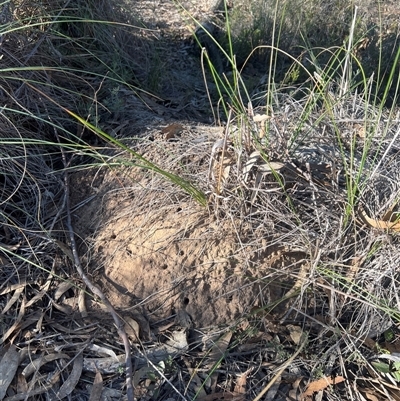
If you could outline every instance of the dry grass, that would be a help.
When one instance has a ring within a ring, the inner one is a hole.
[[[274,357],[261,354],[264,339],[273,350],[283,354],[273,360],[275,368],[294,351],[295,343],[290,334],[294,326],[308,334],[307,352],[296,358],[296,375],[304,375],[310,382],[321,376],[346,378],[347,382],[326,395],[329,399],[358,398],[367,391],[361,384],[355,391],[351,384],[357,376],[368,384],[370,371],[366,367],[380,347],[388,347],[381,336],[387,331],[397,332],[398,317],[398,227],[396,221],[399,188],[395,164],[399,150],[395,142],[399,124],[398,116],[379,115],[357,95],[335,103],[336,126],[319,106],[307,111],[307,120],[303,119],[307,101],[299,102],[286,95],[276,97],[273,117],[262,130],[260,123],[241,124],[239,119],[231,121],[227,134],[212,132],[170,135],[167,139],[152,138],[136,146],[145,156],[167,170],[188,179],[209,195],[208,210],[201,209],[174,185],[155,175],[142,175],[139,170],[125,171],[137,184],[126,184],[108,218],[101,219],[103,225],[95,235],[95,248],[105,269],[118,265],[121,270],[123,254],[130,250],[130,269],[152,269],[157,280],[143,278],[148,291],[140,305],[160,318],[179,292],[184,293],[192,276],[203,274],[217,276],[219,271],[207,258],[213,248],[224,261],[224,272],[233,272],[231,276],[220,276],[224,281],[211,302],[221,306],[221,299],[238,302],[243,309],[241,318],[230,328],[236,340],[220,355],[224,361],[217,374],[197,357],[188,364],[175,366],[184,376],[172,380],[176,388],[183,388],[190,381],[186,397],[193,400],[195,383],[189,377],[191,369],[206,369],[207,373],[218,379],[221,391],[233,391],[229,372],[253,372],[259,364]],[[260,392],[259,375],[247,373],[246,386],[250,398]],[[161,286],[162,264],[177,278],[169,286]],[[134,284],[125,284],[131,293],[139,294],[140,278],[131,273]],[[291,376],[285,373],[280,379],[290,388]],[[253,342],[249,357],[240,354]],[[263,380],[271,380],[275,371],[272,367]],[[262,132],[265,136],[258,145],[253,139]],[[207,392],[218,391],[207,386],[205,377],[201,376]],[[212,230],[201,233],[196,229],[205,225]],[[261,288],[258,296],[247,291],[252,288]],[[258,118],[266,113],[258,108],[254,113]],[[157,390],[168,392],[161,381]],[[195,288],[189,304],[196,303]],[[200,335],[204,336],[210,329],[200,328]],[[363,219],[364,213],[372,219],[372,223]],[[204,313],[209,313],[207,304],[203,304]],[[357,182],[357,193],[353,193],[353,184]],[[389,208],[395,219],[387,217]],[[151,252],[155,245],[159,254]],[[181,218],[176,231],[172,229]],[[399,345],[395,339],[392,350]],[[300,128],[298,120],[305,121]]]
[[[231,43],[237,66],[243,69],[243,77],[250,93],[255,86],[257,92],[263,89],[259,86],[266,77],[260,78],[263,73],[277,84],[282,83],[285,88],[289,84],[299,85],[307,79],[310,72],[320,72],[330,65],[330,72],[337,80],[343,72],[332,68],[333,64],[340,65],[344,54],[338,55],[337,49],[348,43],[350,36],[352,36],[354,54],[359,62],[352,71],[354,83],[362,80],[360,70],[364,71],[367,77],[373,76],[375,84],[373,93],[378,99],[382,99],[396,55],[394,51],[398,46],[398,8],[396,2],[390,1],[383,4],[370,1],[362,1],[354,0],[350,2],[341,0],[330,1],[318,0],[299,1],[293,0],[267,2],[263,0],[258,0],[250,2],[235,2],[229,13],[229,29],[223,12],[214,21],[222,31],[231,35],[229,40],[221,34],[219,40],[229,55],[229,43]],[[305,67],[293,68],[293,58],[297,58]],[[393,87],[386,105],[391,105],[395,96]],[[354,17],[357,6],[357,15],[353,32],[349,32]],[[270,62],[273,62],[273,78],[268,76]],[[226,72],[230,70],[230,63],[225,61]],[[270,46],[278,48],[280,51],[273,51]],[[395,82],[399,75],[396,71]],[[252,57],[247,59],[252,51]]]
[[[294,332],[308,333],[306,352],[296,356],[294,377],[308,377],[300,388],[322,376],[347,380],[324,395],[331,400],[360,399],[360,394],[371,392],[370,362],[382,347],[398,348],[397,338],[390,347],[383,339],[384,333],[397,333],[398,318],[398,289],[399,235],[396,220],[386,217],[388,210],[396,216],[399,191],[396,163],[399,150],[395,141],[399,126],[398,116],[374,115],[374,110],[357,95],[335,104],[337,115],[336,128],[320,107],[308,111],[308,118],[299,129],[306,104],[283,94],[277,97],[273,117],[264,128],[268,142],[257,143],[253,139],[263,131],[258,123],[242,125],[239,120],[231,121],[227,135],[221,132],[185,133],[143,142],[137,147],[145,156],[162,167],[187,179],[209,194],[208,210],[201,209],[183,192],[160,177],[129,169],[120,178],[124,188],[112,203],[105,199],[104,208],[113,203],[94,238],[94,247],[107,274],[137,296],[145,286],[141,306],[150,312],[154,322],[166,316],[177,295],[189,292],[189,309],[198,325],[211,320],[220,321],[217,316],[200,317],[194,305],[201,292],[189,286],[192,277],[201,277],[207,285],[214,286],[212,277],[223,281],[213,294],[211,304],[217,305],[220,317],[224,312],[222,300],[240,305],[241,315],[228,330],[235,339],[218,357],[224,359],[220,367],[218,359],[208,364],[196,354],[184,366],[177,361],[175,367],[182,375],[171,379],[176,388],[187,388],[186,399],[194,399],[197,380],[204,381],[204,392],[232,392],[238,397],[253,399],[301,342]],[[110,273],[113,265],[122,274],[123,258],[128,248],[130,256],[128,261],[131,271],[122,281]],[[245,374],[246,395],[238,396],[234,376]],[[201,338],[208,335],[219,337],[217,328],[198,327],[193,331]],[[286,371],[280,375],[281,388],[291,389],[293,377]],[[223,260],[224,275],[220,275],[218,265],[212,264],[212,257]],[[208,374],[218,381],[219,390],[207,385]],[[161,280],[168,271],[175,278],[169,286]],[[207,370],[195,380],[190,375],[191,369]],[[161,379],[156,388],[166,396],[169,392]],[[144,283],[133,273],[142,266]],[[380,380],[381,390],[390,392],[390,385]],[[201,304],[204,314],[213,313],[208,304]],[[261,117],[266,111],[257,108],[253,114]],[[351,185],[358,181],[355,199]],[[372,218],[372,224],[365,221],[363,212]],[[126,174],[137,183],[132,185],[126,181]],[[270,370],[261,367],[272,359]],[[382,192],[382,187],[390,184],[390,191]],[[152,269],[154,278],[146,278]],[[189,349],[197,349],[196,340]],[[368,154],[363,153],[368,141]],[[362,127],[366,128],[368,135],[363,134]],[[204,232],[197,228],[210,227]]]

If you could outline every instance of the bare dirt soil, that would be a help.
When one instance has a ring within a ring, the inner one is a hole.
[[[73,177],[74,205],[84,201],[94,194],[93,199],[75,212],[75,231],[86,244],[82,249],[90,263],[90,269],[113,305],[118,309],[130,311],[140,302],[152,323],[174,316],[182,308],[192,317],[192,326],[201,327],[233,324],[242,316],[282,297],[282,283],[274,285],[265,278],[274,270],[298,265],[299,255],[282,253],[283,247],[277,244],[270,245],[267,238],[255,238],[254,227],[239,221],[221,220],[210,210],[179,194],[175,199],[161,179],[156,186],[145,172],[137,172],[135,168],[127,168],[124,173],[102,169],[94,173],[78,173]],[[179,86],[166,90],[174,100],[175,107],[169,109],[153,103],[155,113],[146,112],[142,121],[135,122],[135,132],[138,137],[162,138],[152,144],[157,151],[143,154],[167,170],[179,161],[179,143],[181,135],[192,137],[192,154],[184,156],[191,158],[191,167],[200,154],[203,160],[196,160],[198,173],[207,178],[212,143],[222,136],[222,128],[176,120],[177,116],[187,111],[192,118],[196,112],[200,121],[211,117],[198,55],[188,55],[187,41],[195,24],[171,1],[139,1],[126,5],[133,8],[134,15],[139,15],[147,27],[158,34],[180,39],[162,50],[167,57],[168,73],[180,74]],[[187,9],[197,20],[204,21],[212,16],[216,1],[184,3]],[[170,147],[171,165],[161,158],[157,149]],[[187,91],[185,86],[190,88],[190,99],[183,100]],[[190,101],[185,107],[175,106],[181,101]],[[283,284],[290,287],[288,276]],[[202,89],[192,92],[193,86]]]
[[[285,270],[296,271],[301,264],[304,256],[301,252],[285,252],[283,245],[276,244],[269,238],[263,238],[265,229],[256,230],[260,222],[247,223],[237,218],[233,220],[218,217],[218,211],[205,208],[186,196],[177,188],[143,170],[128,166],[124,172],[103,169],[90,176],[79,172],[73,179],[74,203],[78,204],[91,196],[96,196],[76,212],[74,227],[79,237],[85,240],[89,255],[90,265],[89,269],[99,282],[112,304],[120,310],[132,311],[138,303],[145,307],[146,313],[154,323],[172,316],[182,309],[189,314],[195,327],[208,327],[234,324],[240,317],[279,299],[294,284]],[[156,151],[143,148],[145,156],[170,169],[183,161],[190,170],[194,165],[199,175],[207,176],[212,144],[221,136],[222,129],[208,126],[189,126],[179,125],[191,144],[194,153],[185,156],[191,160],[181,161],[179,146],[189,147],[187,139],[181,146],[180,139],[173,142],[163,139],[156,140],[150,144]],[[272,284],[268,277],[273,275],[282,282]],[[160,135],[160,129],[147,134],[155,136]]]
[[[194,327],[204,327],[234,324],[241,317],[246,316],[266,305],[275,305],[274,312],[285,313],[285,303],[276,306],[275,302],[292,295],[300,273],[309,268],[308,260],[314,249],[291,247],[289,243],[274,240],[274,220],[242,219],[240,209],[244,205],[237,205],[238,212],[228,217],[221,214],[217,206],[201,207],[175,186],[145,169],[127,166],[124,172],[102,168],[89,174],[81,172],[72,177],[74,190],[74,204],[78,205],[93,196],[91,200],[75,212],[74,228],[82,241],[81,251],[89,262],[89,270],[115,307],[128,314],[139,308],[149,321],[154,325],[170,317],[178,316],[182,310],[188,314]],[[224,136],[222,128],[180,120],[176,117],[187,108],[174,107],[170,109],[153,104],[155,113],[135,126],[136,137],[146,138],[144,145],[131,139],[131,146],[167,171],[173,171],[197,182],[204,191],[210,191],[210,167],[213,145]],[[190,36],[194,23],[170,1],[139,1],[129,5],[136,15],[140,15],[146,25],[160,35],[180,38],[177,52],[175,43],[171,42],[171,48],[163,48],[164,54],[170,53],[175,69],[170,69],[180,74],[182,87],[171,89],[172,98],[184,100],[185,86],[196,85],[203,88],[203,93],[191,91],[187,109],[204,116],[203,110],[208,106],[199,58],[188,55],[184,39]],[[187,2],[186,7],[199,20],[205,20],[212,15],[213,2]]]

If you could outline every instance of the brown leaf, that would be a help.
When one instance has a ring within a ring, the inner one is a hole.
[[[221,193],[225,185],[229,178],[230,174],[231,168],[234,164],[234,158],[228,151],[224,151],[215,166],[215,171],[214,176],[217,177],[217,193]]]
[[[4,295],[16,290],[19,288],[25,288],[26,284],[32,284],[30,283],[23,282],[21,283],[9,285],[6,287],[1,291],[0,290],[0,295]],[[4,309],[3,312],[1,313],[4,313]]]
[[[246,163],[244,167],[243,168],[242,175],[243,173],[243,179],[245,183],[246,181],[247,183],[249,174],[253,167],[257,165],[257,164],[261,158],[261,155],[259,151],[255,151],[250,154]]]
[[[245,394],[246,392],[246,386],[247,378],[252,369],[249,369],[240,375],[235,385],[234,392],[234,393],[241,394]]]
[[[19,373],[17,377],[17,393],[27,393],[29,390],[28,384],[25,377],[20,373]]]
[[[12,335],[15,330],[20,329],[21,325],[20,324],[25,314],[25,307],[26,301],[25,297],[23,297],[20,308],[18,316],[12,326],[4,333],[2,338],[0,340],[0,344],[2,344]]]
[[[363,208],[360,208],[360,214],[362,219],[368,226],[379,229],[389,230],[393,230],[397,232],[400,232],[400,222],[392,222],[392,213],[390,213],[390,219],[389,216],[389,212],[386,212],[384,218],[388,220],[380,220],[374,219],[369,217]]]
[[[103,388],[103,381],[101,373],[97,370],[94,380],[90,395],[89,401],[99,401],[101,397]]]
[[[21,294],[24,290],[25,289],[25,285],[23,285],[17,288],[16,288],[14,293],[8,302],[5,306],[2,312],[2,314],[5,314],[18,300]]]
[[[292,384],[292,388],[293,389],[289,390],[289,397],[290,397],[295,400],[299,399],[298,398],[297,395],[298,395],[300,383],[303,379],[303,377],[298,377]]]
[[[135,371],[135,373],[133,377],[133,386],[136,388],[139,384],[141,382],[149,378],[149,376],[154,375],[154,368],[153,368],[149,366],[144,366],[139,369]]]
[[[166,140],[174,138],[178,136],[182,132],[184,128],[181,124],[177,123],[173,123],[165,127],[161,130],[161,132]]]
[[[217,340],[213,345],[208,355],[207,362],[205,365],[205,368],[214,369],[217,364],[218,366],[223,359],[224,359],[225,353],[229,345],[230,341],[232,337],[232,332],[228,331],[223,335],[219,338]],[[214,393],[215,391],[218,379],[218,373],[214,372],[210,377],[210,384],[211,392]]]
[[[333,378],[330,376],[326,377],[326,376],[318,380],[311,382],[307,387],[306,391],[301,395],[301,399],[314,395],[312,394],[314,393],[325,389],[331,385],[334,385],[342,382],[345,381],[345,378],[341,376],[336,376],[338,377]]]
[[[47,280],[46,282],[39,292],[31,299],[27,302],[26,307],[27,308],[31,306],[39,300],[41,300],[45,294],[47,294],[49,288],[51,284],[51,280]]]
[[[222,360],[232,337],[232,332],[228,331],[218,339],[217,340],[212,347],[212,348],[209,353],[208,356],[207,366],[211,367],[216,363],[217,363]]]
[[[57,393],[54,397],[50,397],[50,399],[54,400],[59,400],[66,397],[73,392],[80,379],[83,368],[83,356],[80,352],[76,357],[74,361],[72,370],[70,375],[60,388]]]
[[[301,327],[289,324],[289,325],[286,326],[289,331],[290,336],[293,342],[297,345],[299,345],[300,344],[303,333],[303,331],[301,328]]]
[[[148,341],[152,340],[152,333],[148,319],[141,313],[136,313],[132,315],[132,318],[139,324],[140,332],[139,334],[143,340]]]
[[[4,398],[3,401],[15,401],[26,400],[30,397],[35,397],[33,396],[39,395],[43,393],[47,393],[54,385],[59,379],[59,372],[58,372],[52,377],[50,382],[45,384],[41,383],[40,387],[34,390],[27,392],[18,393],[10,397]]]
[[[1,255],[0,256],[0,268],[1,268],[5,265],[7,264],[8,260],[4,257]]]
[[[62,281],[58,286],[58,287],[55,292],[54,297],[54,301],[58,301],[61,296],[71,288],[75,285],[72,282],[68,281]]]
[[[17,401],[26,400],[30,397],[31,397],[45,393],[46,393],[51,389],[53,385],[49,384],[50,385],[41,385],[41,387],[36,389],[29,392],[18,393],[10,397],[5,398],[1,401]]]
[[[370,393],[366,392],[365,394],[364,392],[364,395],[367,400],[374,401],[379,401],[379,398],[374,395]]]
[[[72,262],[74,262],[74,258],[71,250],[66,244],[61,241],[57,240],[54,240],[54,242]]]
[[[53,353],[55,354],[50,354],[44,355],[36,359],[31,362],[23,369],[22,374],[25,378],[27,378],[32,374],[37,371],[43,366],[49,362],[59,359],[70,359],[68,355],[67,354],[57,353]]]
[[[138,323],[134,319],[130,317],[126,317],[125,319],[126,323],[124,328],[126,333],[133,342],[138,342],[139,340],[139,333],[140,327]]]
[[[19,355],[17,350],[15,346],[11,345],[1,360],[0,367],[0,400],[3,400],[6,394],[8,388],[10,384],[14,377],[18,367],[19,361]]]
[[[51,300],[53,306],[58,310],[67,315],[72,315],[74,312],[74,308],[69,305],[65,304],[59,304]]]
[[[34,326],[40,331],[41,331],[42,318],[43,318],[44,312],[38,311],[33,313],[29,315],[25,316],[23,320],[19,326],[19,328],[21,331],[33,325]],[[24,334],[24,338],[30,338],[26,336],[28,335],[29,337],[29,332]]]
[[[220,194],[224,188],[224,184],[225,184],[229,177],[231,168],[235,163],[235,157],[233,153],[228,150],[228,142],[226,138],[224,139],[220,139],[215,142],[212,148],[210,161],[209,172],[208,177],[209,181],[213,181],[213,187],[217,194]]]

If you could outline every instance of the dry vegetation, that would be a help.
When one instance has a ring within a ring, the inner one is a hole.
[[[399,400],[400,363],[399,234],[400,164],[398,90],[398,6],[393,2],[303,1],[290,0],[274,4],[263,1],[229,3],[225,11],[211,2],[187,1],[184,6],[168,1],[107,2],[73,0],[32,2],[17,0],[0,4],[1,35],[0,232],[0,400],[38,399],[219,400]],[[212,23],[222,49],[207,39],[211,62],[223,56],[220,76],[201,62],[192,37],[198,20]],[[246,56],[258,45],[253,57],[245,63]]]

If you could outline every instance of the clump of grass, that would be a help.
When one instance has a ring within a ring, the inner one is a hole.
[[[0,124],[2,128],[0,136],[0,251],[2,295],[8,305],[2,311],[7,322],[0,339],[3,344],[12,336],[22,339],[20,321],[33,305],[43,310],[38,327],[40,332],[47,323],[42,322],[45,315],[63,321],[53,307],[60,300],[54,293],[61,281],[71,280],[72,292],[76,295],[83,291],[82,284],[72,278],[76,272],[72,267],[66,232],[71,231],[69,223],[65,229],[64,220],[67,215],[70,222],[65,175],[81,169],[116,165],[115,157],[106,155],[109,145],[116,145],[130,152],[144,168],[149,168],[185,186],[205,204],[204,195],[185,180],[159,168],[111,136],[105,133],[97,126],[113,113],[123,111],[128,115],[125,102],[121,102],[121,92],[127,98],[137,99],[134,118],[140,118],[140,113],[147,108],[137,92],[150,95],[138,84],[138,77],[145,72],[140,61],[142,40],[137,34],[138,26],[128,24],[116,10],[117,4],[80,1],[31,3],[23,1],[2,3],[2,57],[0,61],[2,110]],[[29,385],[39,394],[49,388],[40,378],[36,384],[36,377]],[[49,353],[48,345],[39,341],[42,353]],[[72,244],[72,249],[76,257],[76,246]],[[46,296],[52,300],[49,307]],[[114,95],[117,87],[120,96]]]
[[[396,31],[399,22],[388,14],[383,17],[383,10],[380,5],[375,5],[371,2],[355,1],[350,2],[342,1],[327,2],[320,0],[312,0],[300,3],[296,0],[290,0],[283,2],[270,2],[258,0],[250,3],[239,2],[227,10],[223,21],[219,20],[220,29],[225,32],[225,37],[219,37],[218,42],[231,59],[234,54],[236,67],[244,70],[243,79],[249,92],[253,90],[260,91],[263,82],[273,79],[275,84],[287,87],[288,83],[297,85],[307,81],[310,73],[332,67],[332,53],[327,49],[332,49],[336,59],[337,66],[343,62],[344,55],[336,51],[347,44],[351,36],[353,48],[360,65],[354,65],[351,72],[354,76],[353,82],[362,83],[361,71],[365,72],[367,76],[374,76],[373,92],[378,101],[383,98],[390,74],[390,68],[394,63],[397,40]],[[395,96],[393,88],[389,88],[390,97],[385,97],[389,107]],[[232,60],[224,60],[225,72],[235,69],[231,66]],[[256,80],[251,78],[255,71],[266,76],[262,79]],[[336,69],[334,79],[340,79],[342,73]],[[293,68],[293,57],[300,62]],[[354,13],[356,6],[358,10],[355,20]],[[273,66],[273,75],[270,70],[271,62]],[[391,14],[396,15],[395,6]],[[353,19],[353,27],[350,31]],[[279,52],[273,51],[278,48]]]
[[[212,159],[216,209],[219,216],[233,220],[239,216],[242,222],[256,222],[261,225],[268,221],[274,226],[273,237],[289,253],[295,250],[302,253],[308,267],[292,274],[297,280],[287,295],[298,297],[285,316],[309,328],[307,320],[324,315],[324,333],[340,331],[342,340],[333,336],[325,347],[339,347],[346,361],[341,374],[349,376],[351,356],[356,352],[363,362],[359,361],[361,370],[370,352],[362,347],[365,338],[376,340],[399,321],[399,307],[396,297],[398,282],[399,199],[400,193],[398,170],[398,119],[393,105],[398,101],[399,74],[397,70],[399,51],[391,48],[393,62],[377,75],[386,79],[374,81],[370,67],[360,55],[360,39],[366,34],[364,22],[353,9],[346,29],[331,36],[317,39],[327,40],[323,48],[314,50],[312,38],[306,40],[308,66],[290,52],[291,45],[282,50],[287,32],[292,33],[285,25],[285,17],[290,15],[290,1],[281,8],[276,7],[270,32],[272,45],[257,47],[268,54],[266,93],[264,97],[257,93],[257,103],[255,107],[236,61],[234,38],[228,39],[232,45],[221,49],[231,67],[232,75],[214,74],[227,124],[224,137]],[[294,67],[306,72],[306,83],[277,90],[275,72],[279,53],[292,61]],[[246,37],[246,29],[236,27],[232,21],[236,16],[238,23],[246,20],[226,11],[227,35],[234,35],[236,28]],[[307,38],[313,24],[306,18],[306,27],[296,25],[298,37]],[[326,369],[316,362],[315,367],[328,374]],[[383,108],[390,98],[391,109]],[[347,4],[339,9],[348,14]],[[246,53],[257,52],[252,47]],[[328,20],[323,27],[330,27]],[[322,358],[319,350],[316,357]],[[384,57],[380,51],[379,60]]]

